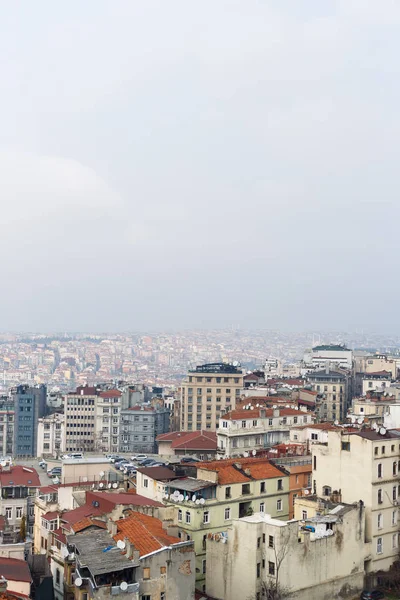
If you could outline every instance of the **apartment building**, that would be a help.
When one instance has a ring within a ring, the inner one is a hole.
[[[98,430],[100,419],[98,414],[97,405],[98,393],[96,388],[85,386],[77,388],[76,392],[71,392],[65,396],[64,405],[65,426],[64,433],[64,441],[63,446],[66,452],[82,452],[99,450],[102,443],[102,430]]]
[[[158,407],[139,405],[121,411],[120,418],[120,443],[119,450],[123,452],[142,453],[157,453],[156,437],[169,431],[169,423],[170,411],[162,406]]]
[[[212,460],[216,457],[217,451],[217,436],[216,432],[207,430],[205,431],[194,431],[190,432],[178,431],[173,431],[159,435],[156,439],[158,450],[157,452],[160,456],[172,458],[171,457],[179,458],[185,456],[197,457],[200,460]]]
[[[365,530],[366,540],[371,543],[370,553],[365,559],[365,572],[374,572],[387,570],[398,556],[399,550],[399,538],[398,507],[400,488],[399,483],[400,431],[380,429],[382,434],[374,430],[362,430],[352,433],[329,431],[327,444],[315,444],[311,447],[313,459],[313,492],[320,496],[329,498],[333,492],[340,493],[343,501],[347,503],[364,502],[366,513],[366,526]]]
[[[14,437],[15,415],[15,402],[11,397],[5,396],[0,397],[0,456],[5,457],[14,455]]]
[[[243,386],[243,374],[239,366],[223,363],[212,363],[198,366],[195,370],[189,371],[187,378],[181,384],[181,429],[186,431],[212,429],[217,430],[220,416],[228,408],[235,408],[236,402],[240,397]]]
[[[116,389],[112,389],[99,392],[98,396],[95,402],[96,412],[96,420],[95,435],[98,436],[100,449],[104,452],[115,453],[119,452],[120,435],[120,417],[122,398],[122,393]]]
[[[307,380],[318,394],[316,401],[316,406],[315,411],[318,418],[325,421],[341,421],[347,413],[347,409],[351,403],[352,392],[351,377],[351,372],[343,369],[332,370],[328,365],[324,370],[307,373]]]
[[[361,392],[363,397],[370,391],[386,391],[386,388],[390,388],[392,380],[392,375],[390,371],[382,370],[383,371],[372,372],[365,374],[361,375],[362,387]]]
[[[32,457],[36,456],[37,448],[38,420],[45,415],[47,410],[46,403],[47,390],[45,385],[40,385],[32,387],[27,385],[19,385],[14,391],[12,395],[14,403],[15,414],[14,423],[14,456],[28,456]]]
[[[14,466],[7,466],[0,467],[0,514],[6,516],[7,524],[15,531],[19,531],[23,517],[25,517],[27,533],[32,536],[34,524],[34,498],[37,490],[40,486],[40,482],[38,474],[35,469],[16,465]]]
[[[344,345],[336,344],[324,344],[313,347],[311,351],[307,351],[304,356],[304,361],[305,365],[310,367],[315,370],[325,369],[328,364],[333,366],[335,368],[341,368],[351,370],[353,366],[353,351]]]
[[[207,562],[206,593],[216,600],[234,600],[288,597],[298,600],[318,600],[342,597],[343,593],[353,598],[363,588],[364,560],[370,546],[364,542],[365,510],[362,504],[349,505],[331,503],[326,510],[321,505],[315,517],[304,515],[301,520],[286,522],[264,513],[259,513],[232,521],[232,527],[227,533],[224,545],[216,535],[207,540],[206,558]],[[224,573],[223,577],[214,575]]]
[[[268,513],[286,520],[289,516],[289,476],[283,469],[262,458],[248,458],[206,462],[196,465],[196,477],[188,477],[171,481],[166,483],[166,498],[164,502],[169,506],[176,506],[175,523],[180,527],[182,539],[193,539],[196,555],[196,588],[205,591],[206,557],[206,541],[211,534],[219,534],[223,536],[232,523],[233,519],[242,517],[259,511]]]
[[[37,448],[36,456],[40,457],[52,457],[57,458],[64,450],[64,415],[59,413],[55,413],[46,417],[39,418],[38,423]]]
[[[300,424],[303,425],[312,424],[314,420],[313,414],[291,408],[266,408],[248,404],[244,407],[238,408],[220,417],[217,433],[218,447],[217,451],[219,456],[226,458],[244,455],[246,453],[256,453],[289,439],[290,429]]]

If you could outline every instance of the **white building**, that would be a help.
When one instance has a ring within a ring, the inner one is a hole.
[[[347,503],[363,501],[366,509],[366,540],[371,543],[371,554],[365,558],[365,572],[375,572],[381,570],[387,570],[398,556],[398,539],[399,535],[398,512],[399,490],[398,480],[400,451],[400,432],[383,430],[384,436],[373,430],[362,430],[356,433],[328,431],[328,444],[313,444],[311,448],[313,459],[313,489],[316,494],[322,496],[329,496],[336,491],[341,494],[342,500]]]
[[[238,408],[220,418],[217,434],[217,452],[220,457],[227,458],[239,456],[267,448],[283,441],[289,440],[289,432],[291,427],[300,424],[305,425],[313,422],[314,418],[310,413],[290,408],[264,408],[255,406],[251,408]]]
[[[37,457],[58,457],[64,450],[64,415],[62,414],[56,413],[52,415],[38,419],[37,451]]]
[[[365,396],[368,392],[375,391],[384,391],[390,387],[392,379],[392,375],[390,371],[383,371],[367,373],[362,376],[362,395]]]
[[[336,344],[328,344],[326,345],[321,345],[313,347],[311,351],[306,352],[304,356],[304,363],[315,370],[325,369],[328,364],[333,368],[337,368],[352,369],[353,363],[353,351],[345,346]]]
[[[327,443],[328,439],[328,431],[337,430],[337,427],[329,423],[313,423],[315,424],[294,426],[290,429],[289,436],[290,442],[307,444],[316,443]]]

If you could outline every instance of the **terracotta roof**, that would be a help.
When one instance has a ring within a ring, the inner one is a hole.
[[[178,437],[172,442],[171,447],[173,449],[200,450],[205,450],[216,451],[217,447],[217,436],[216,432],[196,431],[187,433],[184,437]]]
[[[9,471],[0,471],[0,487],[18,486],[35,487],[40,487],[40,481],[39,476],[37,472],[34,468],[17,465],[11,467]]]
[[[59,515],[59,512],[54,511],[52,512],[48,512],[43,515],[42,514],[42,519],[49,521],[57,519]]]
[[[65,544],[67,543],[65,533],[64,535],[63,531],[61,527],[53,531],[53,535],[62,543]]]
[[[44,495],[56,493],[58,492],[58,487],[56,486],[42,486],[44,487],[40,487],[39,490],[40,494],[46,494]]]
[[[235,459],[228,459],[201,463],[197,463],[197,470],[202,469],[212,471],[218,473],[218,483],[222,485],[237,483],[245,483],[254,480],[261,480],[285,476],[284,472],[265,458],[237,458]]]
[[[99,396],[103,398],[110,398],[121,397],[122,395],[122,394],[119,390],[113,389],[111,390],[109,390],[100,392]]]
[[[273,417],[273,413],[274,409],[270,408],[256,408],[248,410],[243,408],[239,408],[232,411],[221,416],[220,418],[224,420],[250,420],[258,418],[269,418]],[[279,417],[292,416],[301,416],[303,412],[293,409],[289,408],[279,408]],[[261,417],[261,410],[265,410],[265,417]],[[307,415],[307,413],[303,413],[303,414]]]
[[[11,558],[0,557],[0,577],[2,576],[8,580],[24,582],[28,582],[31,583],[32,579],[28,563],[22,560]]]
[[[117,533],[114,537],[115,541],[127,539],[139,550],[140,556],[143,556],[160,549],[174,544],[181,543],[181,539],[168,535],[163,527],[162,521],[154,517],[137,512],[133,512],[128,518],[117,520]]]

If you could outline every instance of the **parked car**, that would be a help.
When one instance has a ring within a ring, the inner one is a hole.
[[[136,471],[136,466],[134,464],[127,462],[128,463],[123,463],[122,466],[121,470],[125,473],[131,468],[135,468]]]
[[[39,462],[39,466],[43,469],[45,469],[47,466],[46,460],[45,462],[43,459],[40,461]]]
[[[121,460],[124,458],[118,455],[112,455],[110,459],[110,462],[114,463],[114,465],[116,461]]]
[[[53,467],[53,468],[47,471],[47,474],[50,476],[48,477],[61,476],[62,471],[61,467]]]
[[[58,475],[52,478],[54,484],[58,485],[59,483],[60,485],[61,480],[59,476]]]
[[[129,463],[129,461],[125,459],[123,459],[114,464],[117,469],[122,470],[124,466],[124,465]]]
[[[181,462],[184,463],[189,463],[194,462],[192,463],[199,462],[198,459],[192,458],[194,457],[185,456],[181,458]]]
[[[139,455],[132,456],[131,459],[133,461],[139,461],[147,459],[149,457],[145,454],[137,454]]]
[[[157,462],[153,459],[144,459],[146,460],[139,461],[139,465],[144,467],[145,466],[151,466],[151,465],[156,463]]]
[[[383,592],[380,590],[376,589],[374,590],[363,590],[360,597],[360,600],[380,600],[384,598],[385,596]]]

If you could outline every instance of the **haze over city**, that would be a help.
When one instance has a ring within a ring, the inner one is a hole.
[[[350,0],[321,3],[314,0],[291,2],[214,2],[158,1],[136,2],[74,1],[61,5],[46,0],[36,3],[7,3],[1,8],[0,45],[3,57],[0,102],[3,117],[0,153],[1,237],[3,293],[0,300],[3,330],[53,330],[108,331],[241,327],[298,330],[320,329],[388,331],[396,326],[396,258],[400,247],[397,232],[399,213],[397,168],[400,4],[393,2],[372,3]]]

